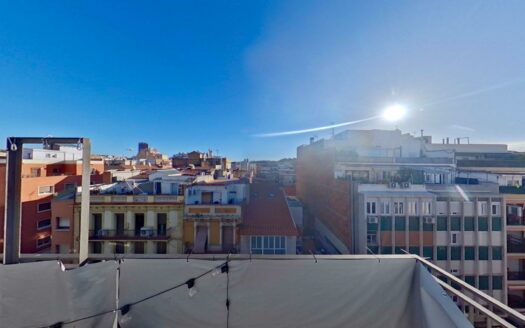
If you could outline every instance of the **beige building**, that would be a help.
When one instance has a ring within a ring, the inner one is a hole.
[[[91,199],[90,212],[90,224],[89,253],[96,254],[172,254],[183,253],[182,242],[183,197],[176,195],[92,195]],[[80,216],[80,206],[75,206],[75,217]]]

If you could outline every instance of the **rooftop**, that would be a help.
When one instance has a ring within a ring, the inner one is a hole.
[[[277,184],[270,182],[262,182],[258,181],[250,185],[250,196],[243,220],[240,233],[243,235],[282,235],[293,236],[297,235],[297,230],[291,215],[284,192]]]

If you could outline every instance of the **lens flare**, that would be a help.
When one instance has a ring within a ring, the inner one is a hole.
[[[398,104],[387,107],[382,114],[383,119],[390,122],[394,122],[398,121],[402,119],[406,116],[407,111],[405,107],[401,105]]]

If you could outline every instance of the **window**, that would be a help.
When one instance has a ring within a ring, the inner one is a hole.
[[[419,231],[420,227],[420,221],[418,217],[409,217],[409,231]]]
[[[461,231],[461,218],[459,217],[451,217],[450,222],[451,220],[450,227],[451,231]]]
[[[488,215],[488,206],[487,202],[481,201],[482,202],[478,202],[478,216],[484,216]]]
[[[492,249],[492,260],[502,260],[502,247],[500,246],[493,246]]]
[[[51,219],[46,219],[38,221],[37,226],[37,228],[38,230],[47,228],[51,226]]]
[[[476,283],[475,285],[475,276],[465,276],[464,281],[474,287],[475,287]]]
[[[501,231],[502,229],[502,219],[499,217],[493,217],[492,220],[492,231]]]
[[[501,290],[503,286],[503,277],[501,276],[493,276],[492,279],[492,289],[495,290]]]
[[[475,260],[475,247],[468,246],[464,248],[465,252],[465,260]]]
[[[409,249],[409,253],[412,254],[420,255],[420,250],[418,246],[410,246]]]
[[[409,201],[408,204],[408,214],[411,215],[416,215],[417,213],[417,201]]]
[[[123,242],[116,242],[115,245],[115,249],[114,253],[119,254],[124,254],[125,252],[125,246]]]
[[[398,231],[405,231],[406,224],[406,220],[405,217],[395,217],[395,230]]]
[[[367,214],[376,214],[376,202],[367,202]]]
[[[488,247],[486,246],[480,246],[478,249],[478,259],[481,260],[488,260]]]
[[[453,246],[450,248],[451,254],[450,259],[453,260],[461,260],[461,247],[457,246]]]
[[[393,250],[391,246],[384,246],[382,247],[381,248],[381,254],[392,254],[392,250]]]
[[[42,212],[51,210],[51,202],[45,202],[47,203],[42,203],[38,204],[37,208],[38,212]]]
[[[93,248],[92,249],[94,254],[101,254],[102,252],[102,243],[100,242],[93,242],[92,245]]]
[[[145,250],[144,244],[146,243],[142,242],[135,242],[134,245],[134,253],[137,254],[144,254],[144,248]]]
[[[378,226],[378,224],[376,223],[367,223],[367,230],[369,233],[372,232],[377,232]]]
[[[430,258],[428,259],[433,260],[433,247],[431,246],[424,246],[423,249],[423,257],[426,258]]]
[[[455,245],[459,243],[459,238],[460,234],[456,232],[452,232],[450,235],[450,244]]]
[[[381,210],[381,214],[390,214],[390,201],[388,200],[382,200],[380,204]]]
[[[374,254],[372,255],[378,254],[379,249],[378,246],[368,246],[367,249],[368,247],[367,253],[370,254]]]
[[[437,231],[447,231],[448,229],[448,222],[447,217],[443,217],[439,216],[438,218],[437,216]]]
[[[437,260],[440,261],[446,261],[447,259],[447,247],[445,246],[438,246],[437,249]]]
[[[486,217],[479,217],[478,220],[478,231],[488,231],[488,218]]]
[[[390,217],[381,217],[381,230],[384,231],[391,231],[392,229],[392,218]]]
[[[252,254],[286,254],[286,237],[282,236],[251,236],[251,250]]]
[[[46,236],[48,237],[41,238],[37,240],[37,248],[39,248],[47,246],[51,244],[51,238],[50,236]]]
[[[483,275],[484,276],[479,276],[479,289],[482,290],[488,290],[489,288],[489,276]]]
[[[404,214],[404,203],[402,202],[394,202],[394,214]]]
[[[41,169],[39,168],[31,168],[31,177],[40,177],[41,175]]]
[[[402,247],[398,247],[398,246],[394,248],[395,255],[396,254],[406,254],[403,250],[403,248]]]
[[[56,227],[57,229],[61,229],[65,230],[70,228],[70,222],[69,218],[56,217]]]
[[[500,204],[498,203],[492,203],[491,206],[491,214],[494,216],[499,216],[500,214]]]
[[[428,231],[432,232],[434,227],[433,223],[429,223],[425,222],[423,224],[423,231]]]
[[[368,233],[367,236],[367,244],[377,244],[377,234],[375,233]]]
[[[52,194],[54,191],[54,186],[40,186],[38,189],[38,193],[39,195],[46,194]]]
[[[429,173],[425,172],[424,175],[425,183],[428,184],[443,184],[445,181],[445,174],[441,173]]]
[[[464,220],[464,231],[474,231],[475,229],[475,221],[473,217],[465,217]]]
[[[432,212],[431,206],[431,202],[427,201],[423,201],[422,203],[421,201],[421,214],[424,215],[430,215]]]

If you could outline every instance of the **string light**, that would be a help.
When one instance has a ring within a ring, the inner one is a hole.
[[[37,328],[59,328],[66,324],[70,324],[85,320],[96,317],[120,311],[121,315],[123,316],[130,312],[131,308],[135,305],[146,301],[186,285],[189,290],[188,294],[192,298],[197,292],[196,286],[196,281],[201,278],[208,274],[213,273],[217,271],[221,273],[226,273],[228,277],[226,278],[228,279],[227,286],[229,286],[229,268],[228,261],[227,261],[203,273],[196,277],[189,279],[185,282],[172,287],[161,291],[139,300],[131,303],[126,304],[118,308],[94,314],[89,316],[83,317],[69,321],[65,322],[58,322],[51,325],[41,326]],[[228,296],[228,289],[227,291],[227,298],[226,305],[228,312],[228,319],[229,317],[229,308],[230,302]]]
[[[187,280],[186,284],[189,290],[188,293],[189,296],[192,297],[197,293],[197,289],[195,287],[195,280],[194,278]]]

